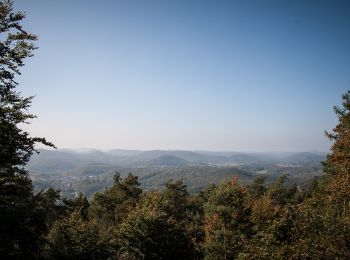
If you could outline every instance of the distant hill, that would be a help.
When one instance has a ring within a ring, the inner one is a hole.
[[[170,167],[208,165],[216,166],[241,165],[246,165],[260,163],[311,163],[316,164],[325,159],[326,153],[316,153],[310,152],[277,154],[259,153],[215,152],[201,152],[170,150],[155,150],[149,151],[127,150],[115,149],[104,152],[94,149],[88,149],[70,150],[66,149],[58,150],[51,150],[39,149],[40,154],[34,154],[28,164],[27,169],[32,173],[48,174],[53,173],[70,173],[75,174],[79,168],[95,165],[109,165],[116,168],[121,167]]]
[[[154,150],[150,151],[145,151],[133,157],[133,160],[140,161],[146,161],[153,160],[161,156],[167,155],[168,156],[173,156],[189,161],[198,161],[202,160],[206,158],[206,156],[194,152],[186,151],[177,151],[157,150]]]
[[[283,158],[283,161],[288,162],[302,163],[309,162],[320,162],[326,159],[326,153],[320,154],[313,153],[309,152],[303,152],[301,153],[296,153]]]
[[[139,154],[143,152],[142,151],[136,150],[129,150],[117,149],[113,149],[106,152],[106,153],[113,156],[124,157],[130,156],[134,156]]]
[[[249,163],[261,161],[263,160],[257,157],[253,155],[247,154],[235,154],[237,155],[232,155],[230,158],[231,161],[239,163]]]
[[[213,184],[218,184],[226,179],[228,180],[235,176],[238,176],[240,183],[245,184],[252,181],[255,177],[251,174],[246,171],[239,169],[235,167],[227,167],[199,166],[190,166],[188,167],[170,168],[166,168],[160,171],[153,171],[152,174],[147,175],[140,178],[140,181],[144,189],[162,189],[165,183],[170,180],[174,180],[183,179],[185,184],[188,186],[188,191],[194,192]]]
[[[325,153],[304,152],[300,153],[255,153],[180,151],[162,150],[144,151],[115,149],[110,151],[101,151],[94,149],[88,149],[70,150],[66,149],[56,150],[50,150],[40,149],[40,154],[33,155],[27,167],[33,180],[34,187],[38,191],[51,187],[61,190],[65,196],[72,196],[80,191],[90,197],[96,192],[102,190],[113,183],[113,174],[118,171],[123,179],[130,172],[139,177],[142,188],[146,189],[153,189],[162,188],[165,182],[172,179],[176,180],[182,177],[191,192],[195,192],[210,184],[217,184],[225,179],[229,179],[235,176],[239,176],[239,181],[243,184],[251,183],[256,176],[266,176],[270,183],[276,176],[289,175],[289,183],[306,184],[308,180],[322,175],[322,167],[320,161],[325,159]]]
[[[40,173],[46,173],[48,174],[53,173],[68,172],[73,171],[78,168],[84,166],[91,164],[98,163],[115,165],[121,162],[119,158],[102,152],[97,150],[93,150],[88,152],[79,152],[63,150],[53,150],[39,149],[39,154],[34,154],[31,158],[27,165],[27,169],[31,172]]]
[[[60,172],[69,171],[76,168],[80,165],[87,163],[87,160],[79,157],[80,156],[72,155],[70,152],[64,151],[51,150],[39,149],[39,154],[34,153],[27,165],[27,169],[31,172],[45,173]]]
[[[135,156],[129,157],[128,159],[130,163],[135,162],[144,162],[156,159],[161,156],[167,155],[168,156],[174,156],[183,160],[197,164],[204,163],[213,163],[211,164],[226,162],[230,159],[229,158],[225,156],[221,156],[206,154],[202,154],[198,152],[187,151],[167,150],[154,150],[150,151],[145,151]]]
[[[171,155],[163,155],[159,157],[152,160],[147,163],[147,165],[155,167],[176,167],[188,165],[190,164],[188,161],[178,157]]]
[[[104,174],[113,174],[117,171],[117,167],[114,165],[99,163],[93,163],[91,164],[87,164],[76,169],[74,173],[75,174],[79,176],[98,176]]]

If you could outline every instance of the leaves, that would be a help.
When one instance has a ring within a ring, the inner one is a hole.
[[[45,230],[44,225],[45,219],[37,209],[39,207],[37,198],[33,194],[31,182],[24,167],[35,150],[35,146],[38,142],[45,145],[54,146],[43,138],[31,137],[28,132],[21,129],[21,124],[29,123],[35,116],[28,112],[33,97],[22,97],[20,93],[16,91],[17,84],[15,80],[15,76],[20,74],[20,67],[24,66],[25,59],[32,56],[32,53],[36,48],[33,43],[38,38],[34,35],[26,32],[20,24],[25,15],[21,12],[13,13],[13,1],[0,1],[0,95],[0,213],[0,221],[2,224],[0,228],[0,257],[5,259],[18,258],[34,258],[43,241],[41,237]]]

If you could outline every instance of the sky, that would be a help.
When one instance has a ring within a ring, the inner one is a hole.
[[[35,95],[30,111],[39,116],[27,127],[33,136],[45,137],[59,148],[76,148],[87,147],[101,149],[164,149],[234,151],[328,151],[331,142],[324,136],[324,130],[330,130],[337,124],[337,118],[333,112],[333,105],[341,105],[341,95],[350,88],[350,1],[233,1],[169,1],[126,0],[122,1],[77,1],[17,0],[14,5],[15,9],[26,12],[27,16],[23,24],[27,30],[39,36],[35,56],[27,60],[21,76],[17,78],[22,95]]]

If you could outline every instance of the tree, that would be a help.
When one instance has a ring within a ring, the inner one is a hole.
[[[20,75],[20,69],[24,64],[25,59],[32,56],[32,52],[36,49],[33,42],[37,40],[36,36],[27,32],[19,23],[25,18],[25,14],[21,12],[13,12],[13,1],[5,0],[0,2],[0,220],[1,224],[0,229],[0,258],[6,259],[24,256],[28,258],[37,252],[40,234],[38,234],[39,230],[35,226],[36,219],[34,210],[36,202],[34,198],[32,185],[27,172],[24,167],[35,150],[35,144],[40,143],[47,145],[54,146],[43,138],[34,137],[30,137],[29,133],[21,129],[20,125],[26,123],[36,117],[28,112],[33,97],[22,97],[20,93],[16,91],[17,83],[14,76]]]
[[[167,205],[166,210],[169,216],[173,217],[176,221],[182,221],[184,220],[186,216],[186,212],[187,202],[189,195],[186,188],[186,184],[185,186],[182,179],[175,181],[169,181],[165,184],[165,188],[163,192],[163,194],[167,202]]]
[[[334,107],[334,111],[338,117],[339,122],[333,130],[332,132],[326,132],[326,136],[332,141],[334,142],[331,148],[331,152],[332,153],[328,154],[326,162],[324,164],[325,168],[324,169],[327,174],[335,175],[342,174],[350,174],[350,90],[342,96],[343,100],[342,107]]]
[[[324,164],[324,171],[326,174],[317,181],[312,182],[308,196],[302,203],[297,206],[297,212],[292,236],[294,243],[290,246],[291,258],[296,259],[349,259],[350,255],[350,177],[350,90],[343,97],[343,103],[341,108],[335,106],[334,110],[338,117],[338,123],[332,132],[326,132],[326,134],[333,142],[331,149]]]
[[[327,160],[324,163],[324,170],[328,175],[332,176],[329,181],[328,185],[326,189],[330,194],[329,198],[337,209],[338,213],[343,216],[350,215],[350,143],[350,91],[349,91],[343,95],[343,103],[341,108],[335,106],[334,110],[338,117],[339,122],[338,123],[331,133],[326,132],[326,135],[334,142],[331,148],[331,153],[327,156]]]
[[[95,194],[91,202],[91,206],[89,209],[89,218],[95,221],[97,224],[101,238],[105,243],[109,243],[112,247],[117,248],[115,239],[115,235],[122,221],[126,218],[128,214],[135,206],[138,200],[142,190],[138,181],[138,177],[134,176],[130,173],[123,181],[118,172],[114,177],[114,185],[103,192]]]
[[[63,202],[66,208],[68,208],[69,211],[76,211],[80,212],[81,217],[85,220],[89,219],[88,218],[88,210],[90,206],[88,199],[80,192],[78,197],[74,198],[76,199],[71,199],[63,198]]]
[[[178,226],[174,218],[167,213],[167,198],[161,192],[148,192],[143,197],[133,211],[131,211],[120,227],[117,234],[118,247],[118,259],[191,259],[188,249],[188,239],[185,230]]]
[[[109,255],[108,246],[100,242],[97,225],[91,221],[85,221],[82,217],[80,211],[74,211],[73,213],[66,217],[55,222],[53,227],[48,234],[48,242],[49,242],[45,251],[45,257],[52,259],[107,259]]]
[[[205,211],[205,240],[203,244],[205,259],[235,259],[249,235],[250,231],[249,212],[244,204],[246,193],[245,189],[239,186],[236,177],[231,181],[224,182],[211,192],[208,202],[204,205]]]
[[[114,177],[114,185],[103,192],[95,194],[91,203],[90,214],[94,218],[104,226],[108,228],[119,223],[120,223],[121,219],[127,215],[129,209],[133,207],[138,199],[139,195],[143,192],[138,181],[138,177],[134,176],[130,173],[124,180],[120,177],[119,173],[116,173]]]

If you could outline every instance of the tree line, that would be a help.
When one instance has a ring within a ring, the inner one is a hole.
[[[35,49],[36,36],[26,31],[20,23],[25,17],[25,13],[13,11],[13,2],[0,0],[0,210],[0,259],[7,259],[350,259],[350,91],[343,95],[343,105],[334,109],[339,119],[338,124],[326,135],[334,142],[324,165],[324,176],[312,181],[304,191],[295,186],[285,186],[285,177],[281,176],[270,185],[266,185],[263,178],[258,178],[250,185],[240,185],[237,177],[215,186],[210,186],[195,195],[189,195],[182,180],[168,181],[163,190],[142,191],[137,176],[130,174],[123,179],[116,172],[113,186],[95,194],[89,202],[81,193],[76,199],[61,198],[59,190],[47,189],[35,194],[25,165],[35,151],[35,144],[54,145],[43,138],[32,137],[20,127],[35,117],[28,112],[33,97],[23,97],[16,89],[18,84],[15,80],[26,58],[30,57]]]

